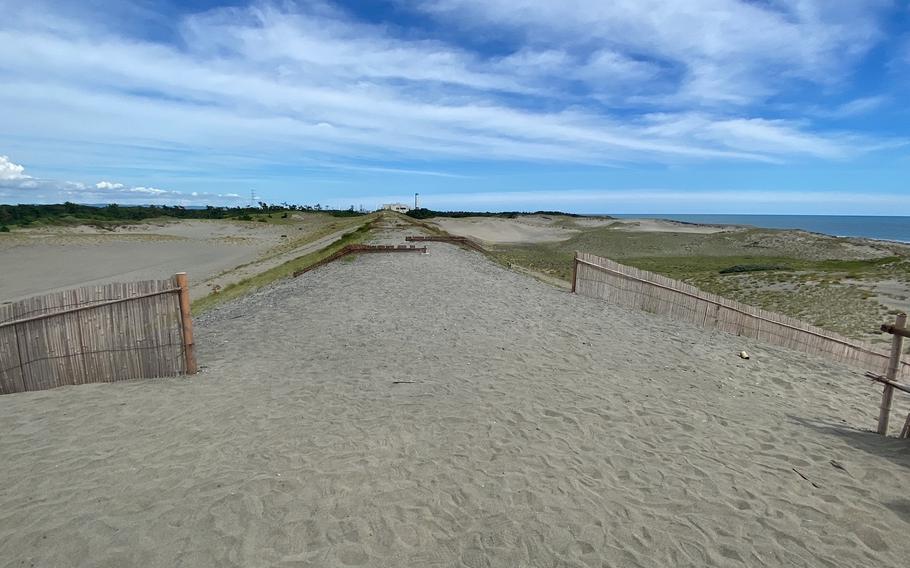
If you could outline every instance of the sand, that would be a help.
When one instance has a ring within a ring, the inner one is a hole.
[[[442,226],[447,224],[454,230],[481,230],[492,231],[491,242],[544,242],[554,240],[563,240],[580,229],[608,227],[619,230],[638,232],[662,232],[700,234],[709,234],[739,230],[743,228],[732,225],[717,225],[688,223],[664,219],[646,218],[617,218],[606,216],[594,216],[590,217],[561,215],[523,214],[513,218],[497,217],[489,217],[435,218],[430,221]],[[504,241],[503,237],[518,238],[518,240]],[[501,237],[497,231],[505,231]],[[546,229],[543,231],[533,229]]]
[[[450,234],[472,238],[482,242],[494,244],[515,243],[536,243],[566,240],[572,237],[577,231],[560,227],[528,221],[524,218],[510,219],[490,217],[446,218],[441,217],[429,220],[434,224]]]
[[[111,231],[86,226],[41,228],[0,235],[0,301],[11,301],[74,287],[111,282],[166,278],[181,270],[189,273],[192,299],[208,295],[214,286],[225,286],[322,247],[339,238],[344,229],[299,247],[287,247],[288,243],[318,231],[330,222],[328,217],[298,214],[299,221],[289,225],[211,220],[186,220],[122,225]]]
[[[905,490],[910,454],[906,441],[882,438],[864,430],[875,423],[879,393],[855,371],[814,358],[630,311],[566,293],[450,245],[430,243],[430,255],[365,255],[332,264],[218,308],[197,320],[198,357],[205,368],[198,377],[89,385],[0,397],[0,566],[11,566],[658,566],[764,566],[895,567],[907,565],[910,506]],[[402,242],[400,235],[386,235],[381,242]],[[898,398],[895,406],[907,411],[907,398]]]
[[[450,234],[468,237],[489,244],[531,244],[564,241],[583,230],[608,226],[616,230],[634,232],[708,234],[740,230],[736,227],[694,224],[655,219],[620,219],[588,217],[549,216],[537,215],[524,215],[513,219],[494,217],[433,218],[428,221]]]

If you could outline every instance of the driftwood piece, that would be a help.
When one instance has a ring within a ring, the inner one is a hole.
[[[805,475],[799,471],[795,468],[790,468],[795,472],[803,479],[810,482],[815,488],[820,488],[820,485],[812,481]]]

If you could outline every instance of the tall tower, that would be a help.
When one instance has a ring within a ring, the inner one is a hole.
[[[418,202],[419,193],[415,193],[414,202],[414,208],[417,209],[419,208],[419,200]]]

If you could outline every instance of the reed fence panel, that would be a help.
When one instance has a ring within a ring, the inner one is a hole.
[[[139,378],[163,377],[184,374],[186,367],[180,299],[182,291],[175,278],[171,279],[97,285],[32,297],[13,303],[0,305],[0,394],[48,389],[61,386]]]
[[[647,271],[624,265],[603,257],[579,252],[575,261],[573,290],[580,295],[603,299],[611,303],[662,315],[679,320],[807,353],[823,356],[857,367],[883,373],[887,370],[890,355],[869,343],[847,338],[791,317],[744,304],[703,291],[689,284]],[[903,360],[898,375],[910,378],[910,362]]]

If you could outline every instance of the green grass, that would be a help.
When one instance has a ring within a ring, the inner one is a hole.
[[[783,270],[787,268],[786,266],[769,264],[737,264],[721,270],[720,269],[719,274],[729,274],[740,273],[755,272],[768,271]]]
[[[362,222],[366,219],[365,223],[343,236],[332,244],[318,251],[298,257],[280,265],[249,278],[227,286],[219,292],[208,295],[193,302],[191,307],[194,314],[199,314],[220,304],[244,296],[278,280],[292,277],[295,272],[313,265],[328,257],[347,245],[361,242],[366,239],[369,235],[376,217],[358,219]]]
[[[514,264],[567,281],[571,279],[573,255],[576,250],[604,256],[625,264],[687,282],[707,291],[748,304],[783,313],[848,336],[864,339],[881,339],[876,330],[889,316],[889,310],[877,302],[870,288],[873,282],[890,279],[910,283],[910,258],[901,250],[886,244],[876,245],[884,256],[870,259],[852,258],[857,254],[848,241],[811,235],[799,236],[758,229],[729,233],[699,234],[620,231],[606,227],[583,231],[567,241],[529,245],[496,246],[493,254],[504,263]],[[775,267],[772,270],[730,272],[733,267]]]

